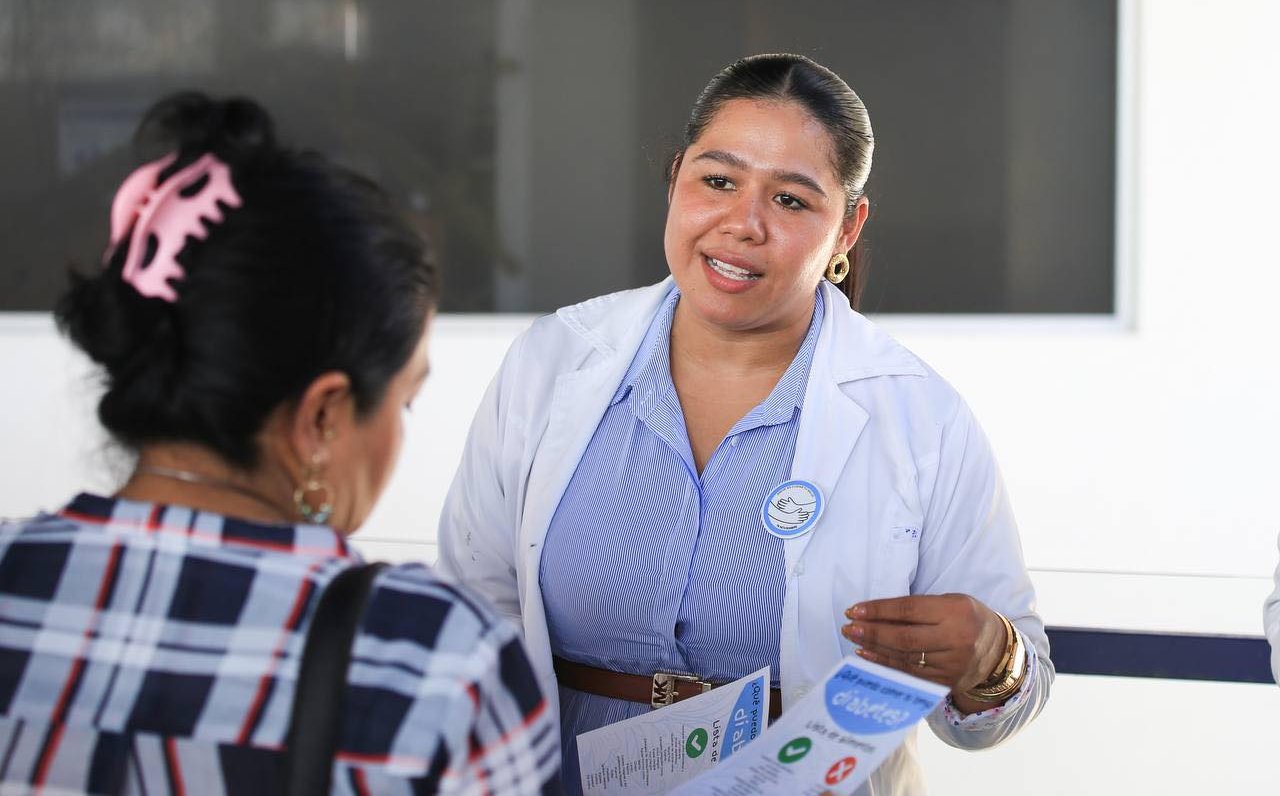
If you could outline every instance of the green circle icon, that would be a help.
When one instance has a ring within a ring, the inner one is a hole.
[[[801,736],[794,739],[782,747],[778,754],[778,761],[784,764],[792,764],[804,758],[812,748],[812,742],[810,738]]]
[[[689,734],[685,746],[686,754],[691,758],[697,758],[706,750],[708,743],[708,733],[706,729],[702,728],[697,728]]]

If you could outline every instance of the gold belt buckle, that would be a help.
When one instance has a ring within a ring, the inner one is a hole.
[[[677,701],[677,688],[679,683],[683,682],[701,686],[701,693],[709,691],[712,687],[711,683],[700,680],[698,676],[666,672],[655,672],[652,677],[651,708],[655,709],[672,704]]]

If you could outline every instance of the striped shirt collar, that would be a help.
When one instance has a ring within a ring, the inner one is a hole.
[[[917,357],[868,319],[851,308],[846,297],[837,286],[823,279],[819,287],[825,303],[824,328],[814,353],[814,362],[821,372],[837,384],[884,376],[925,376],[932,372]],[[556,318],[598,356],[612,358],[621,355],[630,363],[654,315],[675,284],[669,275],[661,282],[645,287],[597,297],[556,310]]]
[[[679,289],[673,286],[655,316],[629,368],[610,402],[612,406],[625,399],[634,391],[653,394],[678,409],[679,405],[670,376],[670,333],[675,309],[681,297]],[[821,290],[817,290],[813,315],[805,337],[795,357],[766,399],[741,418],[728,435],[756,427],[781,423],[791,419],[795,409],[802,408],[808,376],[825,312],[825,300]],[[644,402],[638,401],[631,404],[638,417],[643,410]]]
[[[184,539],[191,545],[247,548],[258,551],[322,557],[359,558],[348,546],[344,537],[328,526],[258,523],[176,505],[167,505],[80,493],[57,515],[88,525],[96,525],[116,531],[137,532],[149,535],[161,535],[167,539]]]

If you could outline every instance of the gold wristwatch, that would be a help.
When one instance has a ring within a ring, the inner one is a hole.
[[[990,676],[983,682],[966,691],[965,695],[975,701],[985,703],[1000,703],[1006,700],[1021,687],[1026,673],[1026,649],[1021,639],[1007,618],[997,612],[1006,629],[1006,648],[1003,657]]]

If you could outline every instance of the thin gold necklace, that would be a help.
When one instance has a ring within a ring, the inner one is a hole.
[[[254,500],[264,507],[268,508],[275,514],[287,520],[292,519],[269,499],[253,490],[228,480],[215,478],[190,471],[159,466],[145,465],[138,465],[135,472],[168,478],[186,483],[224,489],[232,491]]]

